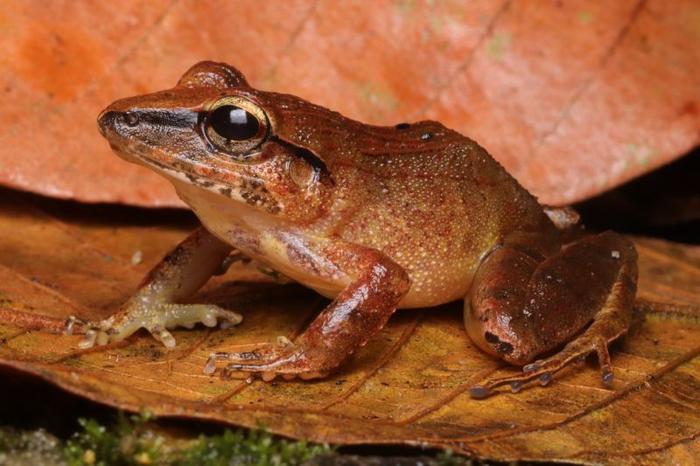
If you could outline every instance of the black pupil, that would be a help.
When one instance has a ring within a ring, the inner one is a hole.
[[[225,139],[234,140],[247,140],[257,135],[260,127],[258,120],[250,113],[241,108],[231,105],[226,105],[220,107],[213,111],[210,117],[210,124],[213,130]]]

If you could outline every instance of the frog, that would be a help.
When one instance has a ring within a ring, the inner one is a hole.
[[[183,304],[233,257],[245,257],[327,298],[330,302],[293,341],[263,342],[252,351],[212,353],[203,369],[206,374],[243,372],[263,379],[308,380],[330,376],[380,332],[397,309],[425,309],[439,313],[443,304],[462,300],[464,328],[471,341],[484,352],[522,369],[508,375],[477,382],[469,391],[474,398],[487,397],[504,384],[516,392],[529,382],[549,383],[557,371],[594,353],[598,358],[602,383],[609,386],[614,378],[608,346],[629,331],[637,282],[637,255],[633,241],[613,231],[587,233],[572,208],[544,206],[475,141],[433,120],[384,126],[368,125],[292,95],[254,89],[239,70],[225,63],[203,61],[188,69],[172,89],[117,100],[100,113],[97,126],[115,153],[127,161],[147,167],[170,181],[178,195],[201,221],[201,226],[153,268],[134,295],[114,314],[100,321],[84,322],[83,349],[118,342],[144,328],[167,348],[175,348],[174,327],[240,325],[242,315],[212,304]]]

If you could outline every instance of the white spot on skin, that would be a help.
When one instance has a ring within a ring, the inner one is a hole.
[[[517,337],[510,327],[511,316],[503,314],[497,316],[498,327],[506,332],[509,337],[513,338],[517,338]]]
[[[285,336],[278,336],[277,339],[277,343],[281,346],[285,347],[289,347],[294,346],[293,342],[288,338]]]
[[[611,257],[616,258],[614,259],[619,259],[620,257],[620,252],[616,250],[613,250],[611,253]]]
[[[133,265],[137,265],[141,263],[143,259],[143,252],[140,250],[136,250],[133,254],[131,258],[131,264]]]

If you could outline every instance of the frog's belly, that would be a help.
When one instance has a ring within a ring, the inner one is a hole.
[[[411,278],[411,288],[400,304],[399,308],[408,308],[431,307],[462,299],[466,296],[472,283],[473,273],[469,264],[457,264],[453,263],[448,267],[433,269],[429,267],[422,269],[408,270]]]
[[[172,179],[179,195],[193,210],[207,230],[223,241],[233,246],[252,259],[312,289],[329,298],[333,298],[350,283],[350,278],[329,261],[304,245],[303,237],[293,234],[275,219],[258,210],[241,203],[229,201],[221,196]]]
[[[332,263],[308,249],[304,249],[302,241],[297,248],[291,247],[289,238],[282,240],[275,234],[268,232],[253,232],[242,226],[229,223],[225,225],[214,223],[210,219],[203,224],[207,229],[219,238],[235,247],[248,257],[281,274],[296,282],[314,290],[325,297],[332,299],[351,283],[351,278],[340,270]]]
[[[260,254],[257,259],[279,272],[299,283],[316,291],[327,298],[334,298],[352,282],[352,278],[324,256],[313,250],[307,243],[304,238],[289,232],[278,231],[264,233],[260,239]]]
[[[306,247],[304,238],[285,231],[274,219],[267,219],[265,215],[241,203],[225,201],[222,197],[174,180],[179,194],[192,208],[207,229],[222,240],[232,245],[251,258],[332,300],[352,282],[352,278],[322,256],[315,253],[312,248]],[[468,292],[476,266],[469,260],[475,255],[457,251],[444,250],[440,255],[430,250],[423,251],[419,248],[411,248],[414,254],[409,255],[398,252],[406,249],[377,244],[365,244],[383,252],[405,268],[411,279],[411,288],[399,305],[400,308],[431,307],[463,298]]]
[[[432,307],[464,298],[468,292],[472,281],[472,273],[465,274],[463,269],[444,269],[435,271],[427,269],[408,273],[411,278],[411,287],[406,295],[398,305],[400,309]],[[307,269],[298,267],[298,264],[283,260],[270,260],[273,254],[269,253],[256,259],[293,280],[307,287],[312,289],[326,298],[333,299],[352,282],[351,278],[343,274],[336,275],[319,273],[310,273]]]
[[[228,223],[224,225],[209,221],[204,224],[212,233],[236,247],[249,257],[332,300],[352,283],[353,278],[339,269],[336,265],[306,246],[303,237],[296,238],[292,235],[278,230],[274,232],[251,232],[245,228]],[[411,279],[411,288],[398,307],[407,308],[432,307],[463,298],[467,293],[471,284],[474,268],[465,261],[453,260],[447,266],[435,267],[440,262],[420,263],[412,263],[413,270],[406,268]]]
[[[234,246],[247,256],[330,299],[334,298],[352,283],[352,278],[327,259],[304,246],[303,238],[299,238],[298,244],[290,237],[280,238],[281,232],[253,232],[239,225],[212,222],[211,216],[204,223],[207,229],[224,241]],[[411,280],[411,288],[398,307],[407,308],[432,307],[463,298],[469,290],[473,274],[469,266],[458,261],[452,261],[449,267],[432,268],[435,262],[428,264],[412,264],[414,270],[407,269]]]

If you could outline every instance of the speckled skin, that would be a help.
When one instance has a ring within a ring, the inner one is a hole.
[[[137,296],[150,286],[162,290],[156,299],[178,307],[173,291],[187,281],[188,289],[200,287],[207,275],[233,248],[334,300],[293,344],[242,354],[214,354],[208,371],[218,359],[230,361],[227,370],[257,371],[267,380],[278,374],[308,378],[326,375],[379,331],[396,308],[430,307],[465,298],[465,321],[470,336],[483,349],[519,366],[568,341],[593,320],[592,326],[547,362],[526,365],[527,375],[477,386],[471,394],[482,397],[500,383],[510,383],[516,390],[522,382],[538,375],[544,380],[574,357],[598,351],[605,378],[611,378],[606,344],[626,331],[636,284],[636,254],[630,242],[611,232],[579,239],[576,226],[569,225],[562,210],[546,210],[477,143],[432,121],[386,127],[368,126],[293,96],[252,89],[238,71],[227,65],[202,61],[187,72],[175,88],[163,92],[120,100],[109,106],[99,117],[99,127],[114,149],[126,159],[146,165],[170,179],[181,197],[202,220],[204,228],[180,245],[177,280],[163,280],[156,277],[172,274],[172,262],[159,265]],[[119,314],[93,326],[86,345],[121,339],[143,325],[168,346],[175,342],[166,330],[182,323],[176,318],[166,318],[131,300]],[[208,117],[222,99],[233,99],[257,117],[262,129],[241,151],[220,146],[212,135]],[[235,323],[239,317],[216,310],[215,317]],[[215,244],[198,260],[202,240]]]

